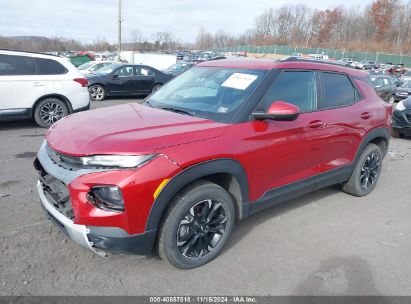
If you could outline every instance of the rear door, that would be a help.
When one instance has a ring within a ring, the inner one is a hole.
[[[36,66],[32,57],[12,55],[0,54],[0,110],[13,109],[13,111],[19,111],[31,108],[36,100],[43,95],[46,90],[46,80],[41,76],[37,76]]]
[[[321,88],[321,97],[319,105],[322,115],[322,120],[324,123],[324,129],[327,135],[326,142],[327,149],[323,150],[325,161],[321,164],[320,171],[322,172],[332,170],[347,165],[351,163],[365,131],[362,125],[373,116],[372,111],[366,111],[362,105],[357,101],[362,98],[352,81],[347,75],[331,72],[320,72],[319,76]]]
[[[149,67],[145,66],[137,66],[135,67],[136,79],[136,87],[139,93],[151,93],[151,89],[152,90],[155,83],[156,74],[154,70]]]

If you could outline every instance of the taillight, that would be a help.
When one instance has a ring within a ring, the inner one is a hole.
[[[76,78],[72,80],[78,83],[83,87],[88,87],[88,80],[85,78]]]

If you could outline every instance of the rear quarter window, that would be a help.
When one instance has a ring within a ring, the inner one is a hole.
[[[320,75],[320,79],[322,94],[322,101],[321,108],[333,108],[353,104],[356,100],[356,91],[352,84],[350,80],[347,76],[342,74],[322,72]]]
[[[59,75],[64,74],[68,72],[66,68],[63,65],[56,61],[51,59],[39,58],[33,58],[37,68],[37,74],[40,75]]]

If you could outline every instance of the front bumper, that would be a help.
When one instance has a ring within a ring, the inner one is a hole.
[[[94,252],[104,256],[104,253],[97,252],[93,247],[93,243],[89,241],[87,235],[90,231],[86,226],[74,224],[74,222],[55,209],[51,202],[50,203],[48,198],[47,198],[40,181],[38,181],[37,186],[38,193],[43,207],[46,213],[47,217],[51,220],[65,233],[76,243],[84,248],[88,249]]]
[[[151,253],[154,243],[156,235],[156,230],[134,235],[127,234],[124,230],[114,227],[101,227],[80,225],[76,224],[57,210],[53,205],[52,198],[47,196],[40,181],[37,182],[37,189],[42,205],[47,217],[73,241],[80,246],[93,252],[101,256],[106,256],[106,252],[143,255],[147,255]]]
[[[156,230],[146,231],[135,234],[130,234],[120,227],[112,226],[110,220],[114,217],[113,213],[106,213],[99,209],[95,209],[90,203],[77,201],[79,196],[73,195],[69,191],[76,182],[84,176],[93,176],[93,173],[101,173],[108,174],[111,172],[98,169],[83,169],[70,171],[57,164],[48,154],[46,150],[46,142],[44,142],[40,150],[34,163],[35,167],[39,172],[40,176],[37,187],[42,206],[45,211],[48,218],[69,237],[77,244],[100,255],[105,256],[105,252],[147,255],[151,253],[154,243],[156,235]],[[77,205],[90,208],[90,213],[96,216],[100,215],[100,221],[105,223],[105,225],[93,225],[93,223],[78,223],[78,217],[75,224],[74,221],[73,205]],[[62,201],[65,207],[61,209]]]

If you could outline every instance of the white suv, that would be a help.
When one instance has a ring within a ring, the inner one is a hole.
[[[61,57],[50,55],[17,51],[0,50],[0,121],[29,118],[33,118],[40,127],[48,127],[63,117],[73,113],[89,109],[90,103],[88,89],[88,81],[69,61]]]

